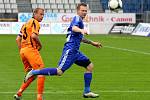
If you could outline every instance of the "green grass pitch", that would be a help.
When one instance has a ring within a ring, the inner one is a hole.
[[[91,86],[92,91],[100,94],[100,97],[95,99],[87,99],[90,100],[149,100],[150,96],[150,37],[142,37],[126,35],[90,35],[85,37],[92,40],[99,41],[103,44],[103,48],[99,49],[86,44],[82,44],[80,50],[89,57],[94,64],[95,68],[94,67],[93,80]],[[16,92],[20,86],[23,80],[24,74],[23,66],[19,56],[18,50],[15,41],[16,35],[0,35],[0,100],[13,100],[13,96]],[[46,77],[45,86],[44,100],[87,100],[82,97],[83,87],[83,77],[84,69],[77,66],[73,65],[69,70],[65,72],[63,76],[59,77],[54,76],[52,77]],[[65,35],[41,35],[40,38],[42,42],[43,46],[41,53],[43,59],[46,67],[56,67],[59,59],[61,55],[62,48],[65,41]],[[36,100],[36,79],[27,89],[24,93],[22,100]]]

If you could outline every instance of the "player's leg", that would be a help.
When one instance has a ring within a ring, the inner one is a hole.
[[[29,79],[28,78],[34,75],[47,75],[51,76],[55,75],[59,75],[63,73],[60,69],[56,68],[42,68],[44,69],[34,70],[30,71],[27,75],[25,79],[25,81]],[[65,53],[65,52],[66,51],[63,51],[62,56],[60,60],[60,63],[63,58]]]
[[[36,50],[32,50],[31,52],[30,50],[30,55],[27,56],[28,55],[26,55],[31,66],[32,66],[32,69],[36,69],[34,70],[39,69],[40,69],[44,68],[44,64],[39,52]],[[42,75],[38,75],[37,78],[37,94],[38,92],[37,96],[37,100],[43,100],[43,95],[44,87],[45,77]]]
[[[33,77],[29,78],[29,80],[24,83],[24,81],[21,86],[17,92],[14,96],[15,99],[18,100],[20,100],[17,98],[21,98],[23,91],[26,90],[26,89],[32,82],[35,78],[35,76],[31,76]]]
[[[50,76],[57,75],[61,76],[69,67],[70,69],[70,66],[74,63],[76,55],[75,57],[76,54],[72,52],[74,51],[69,50],[65,50],[67,51],[63,51],[61,58],[58,64],[58,68],[44,68],[40,70],[33,70],[28,73],[25,79],[25,81],[29,79],[28,78],[34,75],[49,75]]]
[[[21,86],[17,92],[14,96],[14,97],[16,100],[20,100],[23,92],[31,83],[36,77],[34,76],[30,77],[32,78],[28,78],[30,79],[25,82],[23,82]],[[26,58],[25,58],[23,53],[19,54],[21,55],[21,58],[23,62],[24,66],[25,73],[26,72],[27,72],[31,70],[31,67],[29,63]]]
[[[99,97],[99,94],[98,94],[91,92],[90,87],[90,86],[92,79],[92,72],[94,67],[92,63],[90,63],[86,68],[85,66],[86,70],[86,71],[84,75],[84,79],[85,85],[84,92],[83,96],[86,98],[94,98]]]
[[[76,52],[73,50],[67,49],[69,50],[64,51],[66,52],[62,54],[60,61],[59,61],[57,70],[58,74],[59,75],[63,74],[66,70],[70,68],[75,61],[76,59],[77,52]]]
[[[32,82],[35,78],[33,75],[30,79],[29,77],[29,80],[26,82],[25,83],[23,82],[20,88],[16,94],[15,93],[14,97],[16,100],[20,100],[23,92]]]
[[[38,92],[37,96],[37,100],[43,100],[43,95],[44,87],[45,77],[42,75],[38,75],[37,78],[37,92]]]
[[[88,66],[92,66],[92,63],[91,62],[87,57],[80,53],[81,54],[77,57],[79,58],[75,61],[75,65],[76,64],[85,68],[86,68],[86,72],[84,74],[84,93],[87,93],[91,91],[90,88],[90,86],[92,78],[92,67],[89,68]],[[88,69],[88,70],[87,71],[87,69]]]
[[[99,96],[99,95],[92,92],[91,91],[90,87],[92,79],[92,72],[94,67],[90,60],[83,54],[80,52],[78,54],[78,58],[75,62],[75,64],[76,64],[85,68],[86,70],[84,74],[84,91],[83,96],[86,98],[91,97],[89,98],[94,98]]]

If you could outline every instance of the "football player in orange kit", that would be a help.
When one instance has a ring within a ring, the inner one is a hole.
[[[44,16],[44,9],[40,8],[36,8],[33,13],[33,17],[24,24],[21,29],[20,33],[17,37],[16,40],[19,50],[22,61],[24,65],[24,69],[26,73],[32,69],[42,69],[44,66],[44,64],[41,57],[39,52],[42,47],[39,37],[40,23],[38,22],[41,22]],[[43,100],[42,98],[44,89],[44,85],[45,77],[42,75],[38,75],[37,80],[37,100]],[[15,100],[21,100],[21,97],[23,92],[30,84],[35,78],[36,77],[32,77],[26,82],[22,83],[22,84],[20,88],[17,93],[17,94],[14,95]]]

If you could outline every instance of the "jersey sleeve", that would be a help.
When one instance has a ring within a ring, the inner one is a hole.
[[[18,36],[22,37],[22,34],[24,30],[25,24],[23,24],[20,30],[20,34],[19,32]]]
[[[80,21],[81,21],[79,16],[75,16],[73,19],[73,24],[72,22],[73,25],[71,26],[78,26],[79,28],[79,25]]]
[[[22,33],[19,33],[18,36],[22,37]]]
[[[40,25],[38,21],[34,20],[33,21],[32,25],[33,23],[33,33],[36,33],[34,34],[39,35]]]

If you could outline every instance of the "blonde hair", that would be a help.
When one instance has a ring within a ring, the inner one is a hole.
[[[44,12],[44,9],[42,8],[37,8],[36,9],[35,8],[33,12],[33,16],[37,13],[38,13],[39,10],[43,10]]]

